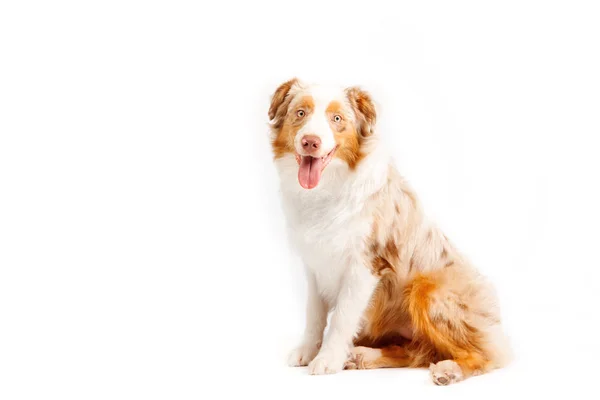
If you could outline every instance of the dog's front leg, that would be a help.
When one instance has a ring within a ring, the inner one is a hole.
[[[288,365],[293,366],[305,366],[314,359],[318,352],[322,342],[324,329],[326,328],[328,309],[318,290],[314,275],[306,266],[307,278],[308,294],[306,312],[306,325],[302,341],[299,346],[292,351],[288,358]]]
[[[361,262],[356,262],[351,264],[343,277],[334,310],[332,314],[329,328],[318,355],[309,365],[309,373],[314,375],[335,373],[342,370],[352,344],[354,337],[358,332],[362,316],[367,307],[378,280],[373,276],[368,268]]]

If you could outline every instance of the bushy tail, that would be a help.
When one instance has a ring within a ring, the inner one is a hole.
[[[415,278],[406,288],[404,294],[405,308],[411,318],[417,341],[420,340],[429,342],[435,350],[435,359],[429,362],[435,362],[440,359],[451,359],[459,363],[465,372],[486,369],[489,362],[482,347],[483,333],[468,324],[465,320],[460,307],[464,307],[453,293],[440,284],[442,278],[422,275]]]

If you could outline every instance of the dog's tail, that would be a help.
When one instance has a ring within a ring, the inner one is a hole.
[[[415,333],[419,339],[429,343],[433,349],[422,346],[418,351],[428,350],[427,356],[434,358],[429,362],[435,362],[445,359],[451,359],[456,361],[467,375],[475,371],[483,372],[492,368],[494,364],[487,353],[485,344],[486,340],[485,333],[469,323],[468,316],[468,306],[461,302],[461,297],[451,291],[453,290],[444,284],[445,278],[442,274],[419,275],[405,288],[404,297],[405,307],[411,319]],[[413,358],[423,363],[425,358],[416,353]]]

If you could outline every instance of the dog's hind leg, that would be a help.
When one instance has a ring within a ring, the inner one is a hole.
[[[471,376],[481,374],[502,365],[504,361],[501,336],[497,335],[501,330],[495,297],[480,276],[453,270],[446,269],[415,277],[407,286],[404,293],[405,307],[411,318],[417,340],[428,341],[435,349],[436,359],[431,360],[430,371],[434,384],[446,385],[463,380]]]
[[[405,347],[393,345],[381,348],[374,348],[359,346],[353,348],[348,359],[345,364],[345,369],[365,369],[406,367],[411,365],[411,358]]]

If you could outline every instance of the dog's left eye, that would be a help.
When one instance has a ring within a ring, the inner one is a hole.
[[[335,115],[333,119],[334,119],[335,122],[341,122],[342,119],[340,115]]]

